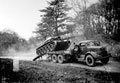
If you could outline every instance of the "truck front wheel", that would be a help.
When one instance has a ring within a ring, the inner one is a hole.
[[[58,61],[59,63],[63,63],[64,61],[64,56],[62,55],[58,55]]]
[[[87,55],[85,59],[87,65],[91,67],[95,66],[95,60],[91,55]]]
[[[58,59],[57,60],[57,55],[52,55],[52,62],[57,63]]]

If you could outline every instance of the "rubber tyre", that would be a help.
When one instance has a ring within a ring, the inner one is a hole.
[[[108,58],[101,59],[101,61],[103,64],[107,64],[109,60],[109,56]]]
[[[95,66],[95,60],[92,55],[87,55],[85,59],[87,65],[91,67]]]
[[[58,62],[62,64],[63,62],[64,64],[64,56],[62,55],[58,55]]]
[[[52,57],[52,62],[57,63],[58,62],[57,55],[52,55],[51,59]]]

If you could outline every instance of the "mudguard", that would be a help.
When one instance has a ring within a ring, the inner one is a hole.
[[[89,54],[95,58],[95,59],[99,57],[99,56],[96,52],[90,51],[85,54],[85,56],[84,60],[88,54]]]

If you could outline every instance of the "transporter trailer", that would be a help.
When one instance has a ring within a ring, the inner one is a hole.
[[[78,45],[74,43],[74,45],[70,40],[64,39],[59,38],[61,37],[57,37],[55,38],[51,38],[45,41],[43,45],[42,45],[36,49],[36,54],[39,55],[32,60],[34,61],[43,56],[47,54],[48,54],[50,58],[49,58],[52,62],[56,63],[59,62],[57,63],[62,63],[71,61],[75,62],[77,61],[81,61],[81,60],[86,62],[87,65],[93,67],[91,66],[95,66],[96,62],[96,61],[100,61],[104,64],[107,64],[109,60],[110,54],[107,52],[106,47],[100,45],[100,42],[95,40],[90,40],[80,41]]]

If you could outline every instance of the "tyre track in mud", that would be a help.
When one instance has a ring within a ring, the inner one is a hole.
[[[120,64],[119,66],[120,62],[113,61],[109,61],[107,65],[106,63],[105,65],[99,62],[98,61],[95,67],[91,67],[87,66],[85,62],[81,61],[76,63],[71,63],[67,62],[69,63],[64,63],[62,64],[50,62],[46,60],[43,60],[42,63],[46,65],[57,66],[69,66],[81,68],[93,70],[98,71],[110,72],[113,73],[111,72],[116,73],[120,73]],[[40,62],[38,61],[40,60],[36,61],[36,62]]]
[[[54,81],[53,80],[57,83],[58,83],[60,82],[57,82],[61,79],[63,81],[59,83],[74,83],[78,82],[76,83],[118,83],[120,82],[119,77],[120,79],[120,73],[112,72],[107,72],[104,70],[96,70],[97,66],[102,66],[102,64],[98,63],[96,67],[88,67],[84,62],[76,63],[66,63],[62,64],[50,62],[46,60],[42,60],[34,61],[35,62],[31,61],[23,61],[22,59],[21,63],[22,61],[21,68],[28,73],[26,75],[30,76],[28,74],[32,74],[37,73],[35,74],[39,74],[38,76],[38,77],[34,77],[36,78],[34,79],[39,78],[39,75],[41,76],[40,77],[43,76],[44,76],[44,73],[46,77],[45,78],[43,77],[40,79],[44,80],[48,77],[50,77],[49,81],[50,80]],[[94,68],[95,69],[90,69],[90,68]],[[83,67],[84,65],[85,67],[85,68]],[[33,73],[33,70],[35,72]],[[29,72],[30,70],[31,72]],[[46,75],[47,74],[49,75]]]
[[[46,56],[44,57],[43,58],[43,59],[35,61],[35,62],[39,62],[40,61],[41,63],[41,60],[44,64],[54,66],[58,65],[61,66],[70,66],[82,68],[87,69],[98,71],[112,72],[120,73],[120,62],[114,61],[110,59],[110,61],[106,64],[104,65],[99,62],[98,61],[95,67],[91,67],[87,66],[85,62],[81,61],[77,62],[78,63],[73,63],[69,62],[61,64],[57,63],[49,62],[46,57],[48,57]],[[33,61],[33,58],[36,56],[31,55],[33,56],[23,56],[9,57],[7,58],[11,58],[19,60],[28,61]]]

